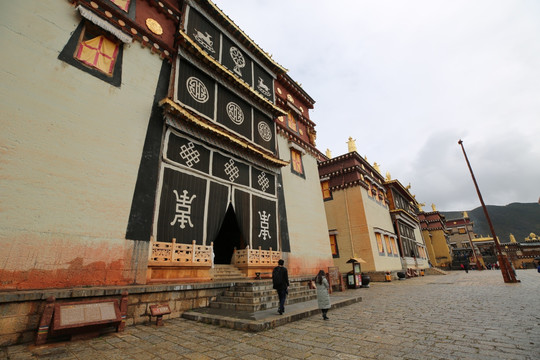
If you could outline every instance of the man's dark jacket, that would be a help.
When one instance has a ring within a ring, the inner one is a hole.
[[[277,290],[286,290],[289,285],[288,272],[286,268],[282,266],[276,266],[273,270],[272,276],[273,282],[273,288]]]

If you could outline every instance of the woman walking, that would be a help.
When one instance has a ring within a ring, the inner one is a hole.
[[[315,279],[315,285],[316,283],[318,306],[320,310],[321,308],[323,319],[328,321],[327,313],[331,306],[330,305],[329,288],[329,284],[325,276],[324,270],[320,270],[318,274]]]

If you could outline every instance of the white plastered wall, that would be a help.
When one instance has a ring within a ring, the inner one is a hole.
[[[304,153],[302,158],[305,174],[305,178],[292,173],[290,165],[282,168],[283,187],[286,207],[291,252],[289,258],[289,271],[295,274],[311,274],[315,275],[318,270],[323,269],[327,271],[328,267],[333,265],[326,218],[316,158],[309,153]],[[288,141],[282,136],[278,136],[279,158],[290,162],[290,149]]]
[[[2,51],[0,55],[1,73],[0,101],[2,112],[0,123],[0,238],[0,270],[15,271],[68,269],[80,257],[83,264],[102,262],[106,265],[120,259],[129,273],[128,255],[136,251],[145,253],[147,246],[125,240],[125,233],[140,160],[154,95],[162,62],[160,58],[136,43],[124,47],[121,88],[115,87],[59,60],[58,56],[80,21],[80,15],[68,1],[42,0],[38,1],[6,1],[2,3],[0,34]],[[8,280],[0,285],[11,286]],[[133,249],[142,246],[146,249]]]

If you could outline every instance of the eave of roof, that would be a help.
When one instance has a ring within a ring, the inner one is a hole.
[[[231,20],[219,7],[209,0],[197,0],[196,2],[203,6],[207,11],[211,11],[216,20],[221,21],[222,25],[228,28],[229,32],[233,35],[239,36],[244,39],[248,48],[256,54],[260,59],[265,61],[269,65],[271,66],[276,73],[286,73],[288,70],[279,64],[266,52]]]

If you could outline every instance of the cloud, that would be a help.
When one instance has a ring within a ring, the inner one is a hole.
[[[365,1],[343,0],[331,3],[320,0],[302,1],[215,0],[228,15],[278,62],[289,69],[289,74],[317,101],[310,117],[317,125],[317,145],[322,152],[330,148],[334,156],[346,153],[348,136],[357,139],[358,152],[404,183],[410,182],[419,200],[446,210],[466,210],[480,205],[457,140],[463,139],[486,203],[501,205],[513,202],[536,202],[540,193],[540,43],[537,38],[540,31],[540,2],[531,0],[510,1],[502,0],[465,0]]]

